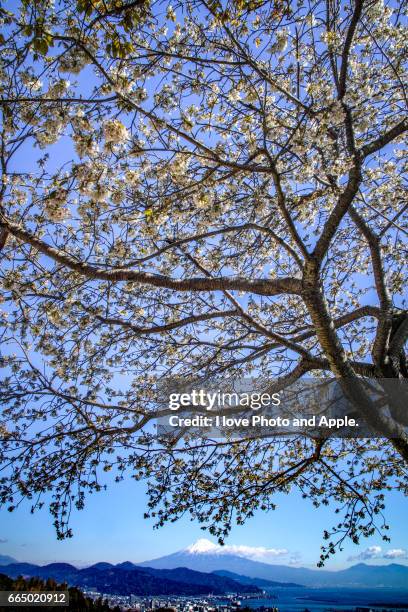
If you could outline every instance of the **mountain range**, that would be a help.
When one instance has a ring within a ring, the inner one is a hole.
[[[231,593],[241,595],[248,594],[261,595],[261,589],[255,585],[235,581],[228,576],[194,571],[187,568],[167,569],[157,569],[145,567],[139,567],[129,562],[125,562],[117,565],[101,562],[87,568],[79,569],[67,563],[54,563],[43,566],[26,563],[14,563],[1,567],[2,572],[11,578],[16,578],[22,575],[26,577],[52,578],[59,582],[65,582],[69,585],[110,594],[147,596],[166,595],[193,596],[213,594],[222,596]]]
[[[17,561],[16,559],[8,555],[0,555],[0,566],[5,565],[11,564],[12,563],[16,563]]]
[[[283,583],[295,583],[312,587],[375,587],[408,588],[408,566],[393,563],[379,566],[360,563],[343,570],[335,571],[321,570],[260,562],[241,555],[231,553],[205,539],[201,539],[193,545],[175,553],[155,559],[141,563],[140,566],[147,566],[158,569],[184,567],[203,572],[215,572],[232,577],[238,581],[241,576],[251,579],[259,579]]]
[[[400,589],[408,589],[408,566],[393,563],[386,565],[371,565],[360,563],[343,570],[335,571],[321,570],[267,563],[248,558],[245,554],[245,547],[221,547],[206,540],[202,539],[192,545],[172,554],[138,564],[127,561],[116,565],[106,562],[100,562],[81,570],[67,563],[55,563],[43,566],[24,563],[10,563],[1,567],[3,573],[13,578],[20,575],[44,578],[52,577],[58,581],[64,581],[73,586],[120,594],[152,595],[167,594],[192,596],[212,593],[218,595],[229,593],[243,594],[252,593],[256,595],[263,590],[269,591],[278,588],[289,588],[298,586],[315,587],[326,587],[371,588],[382,587]]]

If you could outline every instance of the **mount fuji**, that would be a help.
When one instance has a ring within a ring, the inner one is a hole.
[[[201,539],[186,548],[172,554],[137,564],[141,566],[160,569],[172,569],[184,567],[201,572],[212,572],[229,577],[235,580],[246,578],[259,579],[283,583],[295,583],[313,587],[372,587],[407,588],[408,582],[408,566],[393,563],[386,565],[370,565],[361,563],[340,571],[317,570],[301,567],[295,567],[260,561],[254,558],[274,558],[283,556],[287,551],[283,549],[268,549],[261,547],[257,548],[244,546],[220,546],[206,539]]]
[[[187,547],[184,551],[190,554],[222,554],[223,550],[222,547],[214,543],[207,539],[201,538],[194,543]]]

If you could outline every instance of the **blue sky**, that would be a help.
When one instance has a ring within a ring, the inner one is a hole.
[[[187,546],[202,537],[215,541],[199,528],[198,524],[185,519],[156,530],[152,521],[143,519],[146,503],[143,483],[134,483],[130,478],[120,483],[109,486],[108,490],[89,497],[84,510],[74,512],[72,518],[74,538],[64,541],[57,541],[52,524],[52,518],[46,508],[31,515],[28,504],[21,506],[13,514],[3,510],[0,514],[0,554],[8,554],[21,561],[47,562],[64,561],[79,565],[84,565],[103,560],[116,563],[126,560],[137,562],[169,554]],[[313,567],[318,560],[323,528],[331,526],[335,516],[330,508],[315,508],[294,492],[286,496],[280,495],[277,510],[268,514],[259,512],[246,525],[233,528],[227,544],[243,545],[288,550],[288,554],[258,560],[276,563],[285,564],[295,561],[301,565]],[[387,516],[390,527],[391,543],[382,542],[380,536],[374,536],[357,546],[347,543],[344,550],[326,564],[326,569],[338,569],[363,560],[372,563],[390,563],[390,559],[383,558],[387,550],[408,549],[408,533],[406,526],[407,501],[401,494],[393,493],[387,496]],[[408,564],[403,558],[395,558],[395,562]],[[381,552],[371,547],[382,547]]]

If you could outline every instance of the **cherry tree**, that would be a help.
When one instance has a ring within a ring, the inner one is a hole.
[[[234,521],[241,523],[259,509],[274,509],[274,494],[296,488],[317,506],[334,502],[337,526],[326,530],[321,563],[349,536],[354,542],[383,528],[384,489],[407,491],[408,440],[406,398],[408,318],[406,302],[407,211],[405,138],[408,127],[406,79],[407,33],[404,3],[378,0],[173,1],[61,0],[22,0],[13,12],[1,7],[1,204],[0,210],[2,379],[0,386],[2,451],[1,501],[11,510],[28,497],[34,509],[50,499],[58,537],[70,536],[69,519],[72,507],[83,508],[86,494],[104,487],[104,471],[115,470],[117,480],[127,476],[149,480],[148,512],[160,525],[187,512],[223,541]],[[157,414],[157,383],[170,377],[240,377],[255,374],[270,380],[276,391],[307,375],[339,378],[346,395],[380,438],[348,440],[303,437],[218,440],[189,436],[169,440],[156,434],[152,423]],[[400,392],[388,412],[368,394],[364,379],[393,380]]]

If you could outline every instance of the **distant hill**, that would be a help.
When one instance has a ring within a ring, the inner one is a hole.
[[[57,581],[64,581],[73,586],[95,590],[104,593],[127,595],[132,594],[144,596],[173,595],[194,596],[211,594],[218,595],[224,595],[228,593],[245,594],[249,593],[260,594],[261,590],[257,587],[235,581],[230,578],[209,573],[203,573],[184,568],[159,570],[154,568],[128,567],[134,565],[126,562],[120,566],[110,566],[110,564],[100,563],[84,569],[78,569],[67,563],[54,563],[43,566],[38,566],[25,563],[16,563],[1,567],[2,571],[10,577],[15,578],[21,575],[25,577],[52,578]]]
[[[185,567],[173,569],[163,569],[159,570],[152,568],[143,568],[148,573],[161,579],[174,580],[189,584],[205,585],[208,592],[232,592],[244,594],[245,593],[260,593],[261,589],[256,586],[253,582],[249,581],[245,583],[235,580],[231,577],[227,576],[218,575],[214,573],[204,573],[194,571]],[[239,584],[239,590],[236,589]]]
[[[392,564],[378,566],[361,563],[341,571],[315,570],[307,568],[265,563],[227,552],[207,540],[201,540],[195,544],[175,553],[152,560],[141,563],[140,567],[148,566],[157,569],[181,567],[185,567],[202,572],[229,572],[239,576],[283,583],[294,583],[314,587],[380,587],[408,589],[408,567],[404,565]]]
[[[116,565],[117,568],[126,569],[133,569],[139,566],[129,561],[125,561]]]
[[[251,578],[247,576],[240,575],[226,570],[218,570],[212,573],[218,575],[228,577],[234,580],[243,584],[248,584],[255,585],[262,589],[270,589],[276,587],[300,587],[305,586],[295,583],[279,582],[258,578]]]
[[[115,565],[111,563],[105,562],[99,562],[89,567],[89,569],[93,569],[102,570],[109,569],[115,567]]]
[[[0,555],[0,566],[7,565],[13,563],[17,563],[17,560],[10,556],[6,555]]]

